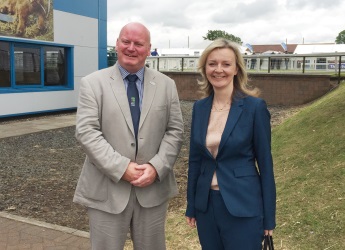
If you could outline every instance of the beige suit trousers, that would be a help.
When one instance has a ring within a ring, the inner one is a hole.
[[[90,224],[90,237],[92,248],[92,250],[123,250],[128,233],[129,231],[133,242],[134,250],[166,250],[165,237],[165,224],[168,201],[158,206],[147,208],[142,207],[139,203],[136,196],[134,187],[132,187],[130,199],[124,211],[119,214],[113,214],[101,211],[96,209],[88,208],[88,213]]]

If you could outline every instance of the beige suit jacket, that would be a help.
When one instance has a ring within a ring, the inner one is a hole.
[[[139,203],[144,207],[152,207],[161,204],[178,193],[177,185],[174,177],[173,166],[179,153],[183,139],[183,123],[177,90],[174,81],[161,73],[148,68],[145,69],[143,98],[138,135],[138,151],[136,156],[135,138],[131,115],[124,83],[117,65],[95,72],[83,78],[81,82],[77,114],[76,137],[86,154],[86,157],[75,193],[73,201],[85,206],[116,214],[124,210],[128,202],[131,189],[131,184],[121,179],[130,161],[137,162],[138,164],[151,163],[158,173],[158,179],[152,184],[144,188],[134,187]]]

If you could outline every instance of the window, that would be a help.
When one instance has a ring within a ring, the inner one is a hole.
[[[0,92],[36,91],[59,90],[69,88],[69,89],[73,88],[73,68],[72,55],[73,51],[71,46],[64,46],[48,45],[45,43],[40,44],[34,43],[26,43],[11,41],[0,41]]]
[[[316,61],[318,63],[326,63],[326,58],[317,58]]]
[[[317,66],[316,64],[316,69],[326,69],[326,58],[317,58],[316,60]]]
[[[15,46],[14,51],[14,62],[15,80],[15,85],[20,86],[41,85],[41,80],[40,49],[38,48],[31,48],[19,47]]]
[[[66,69],[65,52],[63,48],[51,47],[47,47],[47,45],[44,49],[44,54],[45,74],[44,85],[47,86],[57,86],[62,84],[66,82],[66,75],[65,73]]]
[[[10,47],[8,43],[2,42],[0,40],[0,88],[3,87],[9,87],[11,86],[10,71]]]
[[[195,61],[193,60],[189,60],[189,68],[194,68],[195,64]]]

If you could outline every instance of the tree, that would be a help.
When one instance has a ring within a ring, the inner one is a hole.
[[[335,44],[345,44],[345,30],[344,30],[340,32],[336,38],[335,42],[337,43]]]
[[[208,31],[205,37],[204,35],[203,38],[205,40],[210,40],[212,41],[218,38],[224,38],[229,40],[240,44],[241,46],[242,44],[241,38],[235,36],[224,31],[220,30],[208,30]]]

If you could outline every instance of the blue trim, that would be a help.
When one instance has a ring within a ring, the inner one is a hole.
[[[57,91],[74,90],[74,46],[70,45],[60,44],[48,42],[32,41],[20,39],[6,38],[0,37],[0,41],[8,42],[10,45],[10,69],[11,67],[10,75],[11,87],[8,88],[4,87],[0,87],[0,94],[31,92]],[[36,48],[40,49],[41,61],[40,59],[41,67],[40,65],[41,73],[41,84],[25,85],[16,85],[15,64],[14,52],[16,46],[21,47]],[[44,70],[42,70],[44,67],[44,55],[43,46],[47,46],[63,48],[65,52],[66,60],[66,64],[65,73],[67,74],[65,79],[66,81],[64,85],[52,86],[44,86]]]
[[[11,42],[27,44],[43,45],[48,46],[65,47],[74,47],[74,45],[65,44],[61,44],[57,43],[43,41],[33,40],[20,39],[4,37],[0,36],[0,41],[4,41]]]
[[[66,50],[66,56],[67,66],[65,70],[65,71],[67,74],[66,79],[67,83],[67,87],[72,90],[74,90],[74,47],[71,48]]]
[[[59,86],[49,86],[42,88],[44,87],[34,87],[28,86],[30,87],[24,86],[26,87],[14,88],[6,88],[2,87],[0,90],[0,96],[1,94],[18,93],[27,93],[38,92],[42,92],[63,91],[70,91],[74,90],[74,88]]]
[[[106,22],[107,18],[107,0],[98,0],[99,2],[99,19],[101,20],[105,20]]]
[[[98,36],[99,50],[98,54],[99,60],[98,58],[99,69],[105,68],[108,67],[107,58],[107,0],[98,0],[99,5],[98,12],[99,10],[98,30]]]
[[[70,13],[88,17],[98,19],[99,17],[98,7],[99,3],[97,0],[68,0],[70,1],[62,0],[54,0],[54,10],[57,10]]]
[[[0,120],[2,118],[8,118],[22,116],[32,115],[48,113],[60,112],[69,111],[76,111],[77,107],[73,107],[71,108],[60,109],[50,110],[46,110],[34,112],[23,113],[13,114],[6,115],[0,116]]]
[[[100,20],[99,23],[99,39],[98,37],[99,43],[98,55],[99,63],[99,69],[105,68],[108,67],[107,58],[107,22],[105,21]]]

